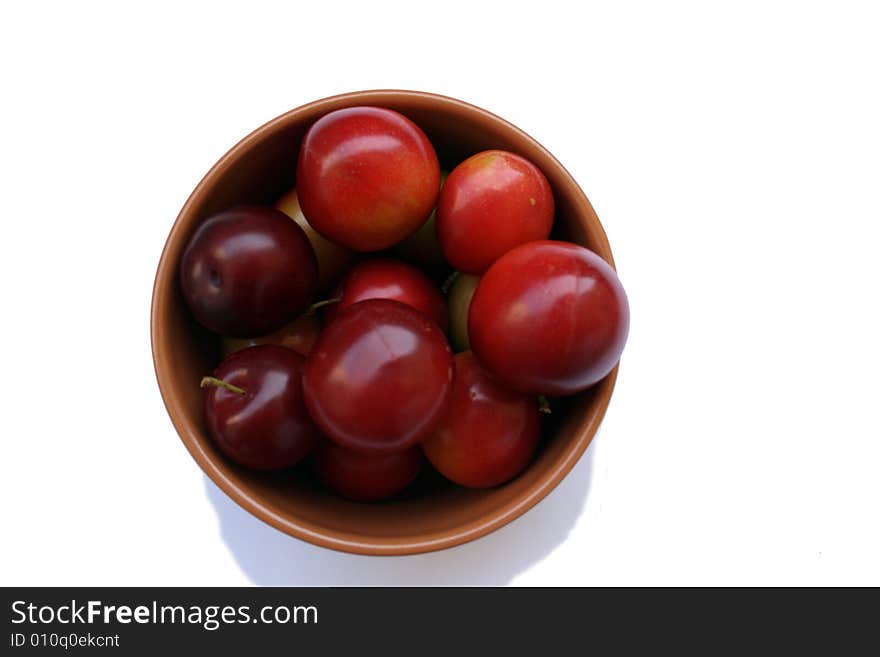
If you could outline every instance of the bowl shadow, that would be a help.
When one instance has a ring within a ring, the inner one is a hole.
[[[501,586],[509,584],[516,576],[545,558],[565,540],[581,514],[589,492],[593,467],[593,449],[590,448],[554,490],[533,508],[517,519],[484,537],[462,545],[431,553],[403,556],[367,556],[344,553],[320,547],[284,534],[253,516],[235,503],[205,475],[204,480],[207,497],[218,515],[221,536],[245,575],[256,585],[272,586]]]

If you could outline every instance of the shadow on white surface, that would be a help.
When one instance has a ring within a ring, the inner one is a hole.
[[[219,517],[221,536],[247,577],[256,585],[321,586],[412,586],[463,585],[488,586],[506,585],[516,576],[543,559],[565,540],[581,513],[589,490],[592,470],[591,448],[551,494],[528,512],[510,524],[482,538],[464,545],[428,554],[398,557],[372,557],[346,554],[319,547],[285,535],[252,516],[237,505],[209,479],[205,477],[206,492]]]

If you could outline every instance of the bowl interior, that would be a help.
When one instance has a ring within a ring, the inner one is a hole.
[[[184,443],[205,472],[244,508],[283,531],[327,547],[368,554],[400,554],[426,551],[454,545],[487,533],[524,512],[550,491],[575,463],[589,443],[607,406],[617,371],[585,393],[567,400],[553,400],[553,414],[547,418],[540,450],[534,463],[514,481],[492,490],[469,490],[449,484],[428,468],[412,488],[398,498],[379,504],[354,504],[321,490],[303,465],[286,472],[268,474],[252,472],[227,461],[214,446],[206,430],[202,413],[202,394],[198,386],[201,376],[212,371],[220,360],[219,339],[196,324],[186,308],[178,287],[177,268],[185,243],[200,222],[218,211],[244,203],[270,204],[295,183],[295,164],[301,139],[312,122],[329,111],[351,105],[379,105],[404,113],[424,130],[436,148],[443,167],[449,169],[469,155],[494,147],[519,153],[539,166],[550,181],[557,206],[553,237],[583,244],[613,264],[610,249],[599,221],[582,191],[559,163],[532,138],[492,114],[453,99],[416,92],[379,91],[348,94],[319,101],[289,112],[258,129],[227,153],[200,183],[182,210],[170,234],[158,269],[153,299],[152,336],[157,377],[168,411]]]

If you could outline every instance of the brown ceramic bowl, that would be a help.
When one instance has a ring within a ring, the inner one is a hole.
[[[219,363],[219,340],[196,324],[186,308],[178,286],[178,264],[185,244],[200,222],[215,212],[243,203],[271,204],[294,183],[295,164],[300,143],[307,128],[317,119],[332,110],[355,105],[373,105],[394,109],[409,117],[424,130],[436,148],[442,165],[448,169],[472,154],[492,147],[516,152],[538,165],[550,181],[557,206],[553,237],[577,242],[593,250],[613,265],[612,255],[605,233],[589,201],[570,174],[547,150],[519,129],[491,113],[452,98],[412,91],[363,91],[326,98],[292,110],[257,129],[228,151],[195,188],[175,221],[159,263],[152,300],[151,327],[153,356],[157,378],[167,410],[185,446],[206,474],[239,505],[282,532],[328,548],[360,554],[397,555],[426,552],[454,546],[485,535],[520,516],[548,494],[572,468],[588,446],[604,414],[614,386],[617,370],[584,394],[555,404],[538,455],[527,470],[508,484],[489,490],[469,490],[449,484],[428,472],[402,497],[379,504],[357,504],[324,492],[306,472],[269,474],[249,471],[228,461],[215,447],[206,429],[202,412],[202,393],[197,383]]]

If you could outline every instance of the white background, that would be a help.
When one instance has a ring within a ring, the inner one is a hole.
[[[179,3],[133,7],[127,3],[4,3],[0,12],[0,216],[2,220],[0,356],[2,551],[0,582],[5,585],[474,584],[559,585],[880,584],[880,303],[880,94],[880,23],[868,2],[607,3],[571,13],[580,3],[446,2],[430,3]],[[615,397],[592,448],[568,478],[532,512],[483,540],[445,552],[401,559],[339,555],[281,535],[241,511],[207,481],[183,447],[164,410],[152,371],[148,318],[153,275],[167,234],[189,191],[235,141],[274,116],[311,100],[343,91],[388,87],[427,90],[459,97],[503,116],[533,135],[566,165],[589,195],[608,233],[632,307],[632,329]]]

